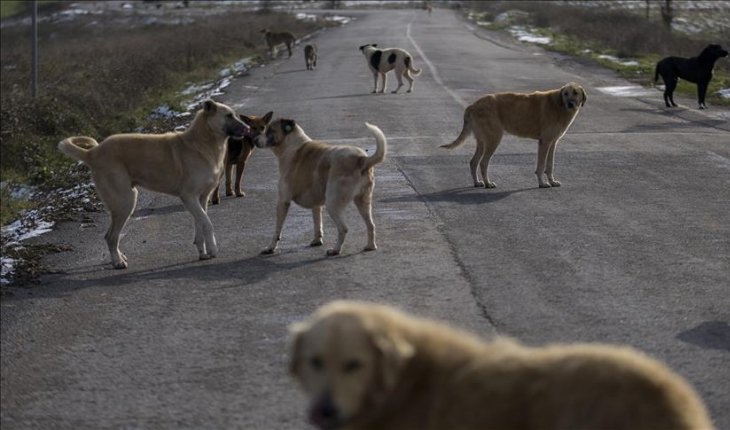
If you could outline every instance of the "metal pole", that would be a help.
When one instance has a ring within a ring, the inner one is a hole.
[[[38,80],[38,30],[37,15],[38,9],[37,4],[37,0],[33,0],[32,13],[32,78],[32,97],[35,98],[37,94]]]

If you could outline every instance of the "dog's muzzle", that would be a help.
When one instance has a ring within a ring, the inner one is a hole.
[[[263,148],[267,147],[269,142],[269,138],[266,135],[260,134],[257,135],[252,137],[253,142],[255,146],[259,148]]]
[[[227,135],[233,137],[241,139],[250,136],[251,128],[247,125],[242,122],[231,126],[227,127],[226,132]]]
[[[310,423],[323,430],[333,430],[341,427],[343,423],[338,409],[329,396],[324,396],[311,406],[309,413],[309,419]]]

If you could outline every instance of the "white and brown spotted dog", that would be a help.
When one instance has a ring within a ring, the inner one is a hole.
[[[359,47],[367,60],[370,69],[374,77],[374,88],[372,93],[377,93],[378,75],[382,76],[383,85],[379,93],[384,93],[387,83],[387,73],[395,68],[395,74],[398,81],[398,87],[391,92],[396,94],[403,85],[402,79],[403,75],[409,82],[408,94],[413,91],[414,78],[410,75],[418,76],[422,70],[413,68],[413,63],[412,56],[405,50],[398,48],[377,49],[377,44],[367,44]]]
[[[260,148],[267,147],[271,149],[278,159],[280,176],[278,188],[278,197],[275,234],[270,244],[261,254],[274,254],[281,238],[282,227],[292,200],[302,207],[311,209],[314,221],[314,238],[309,246],[321,246],[323,242],[322,221],[322,207],[324,206],[337,226],[338,238],[336,245],[327,251],[327,255],[339,255],[348,229],[343,218],[345,208],[352,200],[366,224],[368,239],[364,251],[376,250],[374,223],[372,219],[372,194],[374,186],[374,176],[373,167],[384,160],[386,152],[386,138],[379,128],[366,122],[365,124],[376,139],[377,147],[375,153],[370,157],[359,147],[344,145],[330,145],[320,141],[313,141],[292,119],[278,119],[271,122],[263,133],[256,134],[253,142]]]

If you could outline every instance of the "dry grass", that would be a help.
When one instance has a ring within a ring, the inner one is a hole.
[[[178,93],[187,83],[204,81],[214,77],[221,67],[244,57],[265,58],[265,45],[259,30],[265,27],[287,29],[299,37],[324,26],[333,25],[322,21],[300,21],[291,15],[282,13],[257,13],[233,10],[225,13],[202,12],[194,17],[187,16],[183,25],[143,25],[145,17],[140,15],[127,17],[82,16],[71,21],[52,23],[42,22],[39,36],[40,77],[39,96],[34,99],[30,93],[30,36],[27,26],[7,26],[1,30],[0,121],[0,163],[3,181],[26,182],[43,186],[63,186],[77,180],[68,176],[74,164],[60,155],[55,147],[58,141],[70,135],[83,134],[101,138],[110,134],[149,128],[148,115],[151,109],[165,103],[175,107],[182,101]],[[3,220],[8,221],[10,207],[3,204]]]

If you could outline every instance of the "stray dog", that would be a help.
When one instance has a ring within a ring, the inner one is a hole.
[[[271,32],[267,29],[262,29],[260,32],[264,34],[266,42],[272,57],[275,57],[277,52],[276,47],[280,44],[285,44],[288,51],[288,56],[291,57],[292,55],[292,47],[296,40],[293,34],[289,32],[283,32],[277,33]]]
[[[247,161],[253,153],[255,146],[249,135],[242,138],[228,137],[226,155],[224,165],[224,169],[226,190],[225,192],[226,196],[230,196],[234,195],[233,184],[235,184],[235,196],[242,197],[246,195],[242,190],[242,179],[245,167]],[[273,112],[269,112],[262,117],[239,115],[239,117],[245,124],[249,126],[251,134],[261,132],[271,119]],[[219,194],[220,180],[212,195],[211,200],[212,204],[219,204]],[[236,178],[232,185],[232,172],[234,164],[236,168]]]
[[[307,70],[314,70],[315,67],[316,69],[318,56],[317,53],[317,44],[307,44],[304,49],[305,61]]]
[[[477,143],[476,151],[470,162],[470,168],[475,187],[495,188],[496,184],[489,179],[488,172],[489,162],[505,132],[519,137],[536,139],[539,141],[536,173],[540,188],[557,187],[561,184],[553,177],[554,157],[558,141],[565,133],[588,98],[584,89],[576,83],[568,83],[561,88],[553,90],[526,94],[516,93],[499,93],[486,95],[467,107],[465,111],[462,131],[455,141],[440,147],[450,149],[460,146],[470,134],[474,133]],[[548,182],[543,181],[543,173],[547,176]]]
[[[325,206],[329,214],[337,226],[338,236],[337,244],[326,252],[328,256],[339,255],[347,232],[347,227],[343,219],[343,212],[348,202],[353,201],[366,224],[368,238],[365,251],[376,250],[374,223],[372,219],[372,194],[374,186],[374,178],[373,167],[384,160],[386,153],[386,138],[379,128],[366,122],[366,126],[375,137],[377,144],[376,152],[370,157],[359,147],[341,145],[335,146],[310,139],[294,120],[286,119],[278,119],[268,125],[265,132],[253,137],[257,148],[270,147],[278,159],[280,176],[279,183],[275,234],[270,244],[261,254],[274,254],[281,238],[282,227],[292,200],[302,207],[312,209],[314,224],[314,238],[309,246],[319,246],[323,244],[322,221],[322,206]]]
[[[359,47],[367,61],[374,78],[374,88],[372,93],[377,93],[378,75],[382,76],[383,86],[379,93],[384,93],[387,83],[387,73],[395,68],[395,74],[398,81],[398,87],[391,92],[396,94],[403,85],[402,79],[403,75],[409,82],[409,88],[406,92],[411,93],[413,89],[414,80],[411,73],[415,76],[419,76],[422,70],[413,68],[411,55],[403,49],[397,48],[377,49],[377,44],[367,44]]]
[[[59,150],[70,157],[83,162],[90,168],[97,192],[111,216],[111,224],[105,236],[114,269],[127,268],[127,258],[118,248],[121,231],[135,208],[138,194],[137,185],[150,190],[180,197],[187,210],[191,213],[195,221],[195,243],[201,260],[216,257],[217,245],[212,224],[206,212],[208,199],[219,180],[223,167],[226,147],[225,142],[228,137],[242,137],[248,134],[249,127],[241,121],[231,108],[207,99],[185,132],[158,134],[119,134],[110,136],[100,143],[90,137],[79,136],[67,138],[58,144]]]
[[[322,306],[308,321],[293,325],[290,330],[291,348],[289,370],[309,397],[309,420],[322,430],[442,430],[523,429],[626,430],[713,429],[712,424],[702,400],[685,380],[661,363],[629,347],[594,344],[574,344],[527,347],[509,339],[499,338],[489,342],[433,321],[413,317],[387,306],[359,302],[338,301]]]
[[[656,66],[654,81],[658,80],[660,74],[665,84],[665,89],[663,95],[666,107],[676,107],[673,97],[673,93],[680,78],[697,84],[697,89],[699,109],[706,109],[705,99],[707,88],[713,75],[713,68],[715,63],[719,58],[728,56],[728,51],[722,49],[720,45],[716,44],[710,44],[696,57],[687,58],[677,57],[667,57],[659,61]]]

